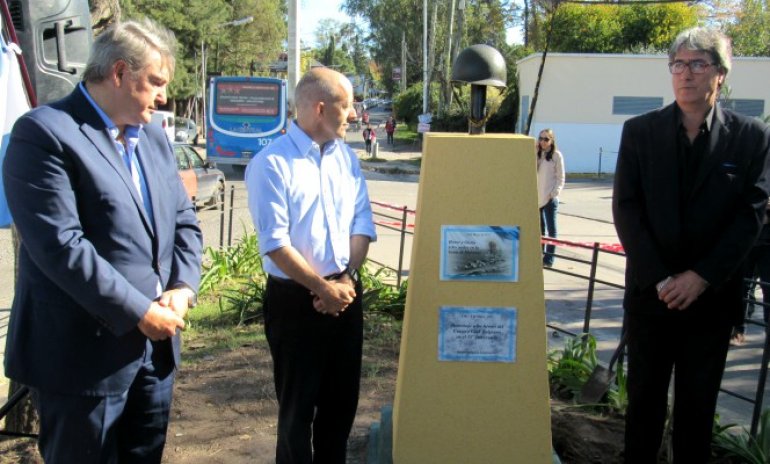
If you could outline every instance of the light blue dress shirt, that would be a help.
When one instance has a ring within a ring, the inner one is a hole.
[[[93,99],[82,81],[78,85],[86,98],[99,115],[107,127],[108,132],[118,153],[123,160],[138,192],[143,203],[147,215],[154,228],[154,218],[151,200],[149,191],[147,187],[141,164],[137,159],[136,150],[139,139],[139,132],[143,126],[126,125],[124,131],[125,147],[118,139],[120,133],[119,129]]]
[[[325,276],[339,272],[347,267],[350,256],[350,236],[365,235],[375,242],[376,234],[366,185],[358,159],[350,148],[342,140],[333,140],[321,148],[294,122],[286,134],[276,139],[251,160],[247,168],[245,178],[248,194],[249,208],[258,234],[260,253],[264,256],[263,267],[268,274],[284,278],[288,278],[266,254],[286,246],[291,246],[299,252],[318,275]]]

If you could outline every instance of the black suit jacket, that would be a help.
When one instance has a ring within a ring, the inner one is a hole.
[[[153,206],[154,218],[151,222],[127,170],[102,120],[78,87],[69,96],[53,104],[36,108],[19,119],[13,128],[3,168],[3,179],[10,209],[21,238],[18,278],[8,331],[5,355],[6,376],[45,391],[69,394],[113,394],[126,391],[140,367],[147,339],[136,326],[158,293],[158,281],[164,290],[183,283],[196,290],[200,279],[201,234],[193,205],[188,199],[177,172],[176,161],[164,131],[146,124],[140,133],[137,151]],[[179,358],[179,336],[157,346],[167,355],[166,364],[172,366]]]
[[[665,310],[665,306],[657,299],[655,284],[668,276],[692,269],[711,284],[692,308],[703,307],[736,317],[741,315],[740,266],[760,232],[770,187],[770,180],[767,175],[770,149],[770,131],[764,123],[717,107],[709,136],[706,153],[695,176],[693,191],[684,202],[680,201],[679,170],[677,156],[677,142],[678,132],[675,103],[629,120],[624,125],[615,176],[613,211],[615,226],[627,256],[625,305],[628,310]]]

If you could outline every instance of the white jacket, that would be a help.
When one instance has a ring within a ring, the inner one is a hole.
[[[551,161],[547,161],[544,155],[537,160],[538,202],[540,208],[544,207],[551,199],[558,197],[565,183],[565,173],[563,157],[560,151],[556,150],[553,154]]]

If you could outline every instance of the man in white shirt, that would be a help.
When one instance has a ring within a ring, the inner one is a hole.
[[[263,308],[266,334],[273,358],[276,391],[279,404],[278,435],[276,463],[344,463],[348,436],[355,416],[359,391],[363,334],[362,291],[357,271],[365,259],[369,245],[376,237],[366,186],[356,154],[342,141],[349,123],[356,120],[351,83],[341,73],[325,68],[308,71],[295,88],[297,119],[285,135],[277,139],[250,162],[246,174],[250,210],[259,236],[260,251],[264,258],[264,268],[269,275]]]

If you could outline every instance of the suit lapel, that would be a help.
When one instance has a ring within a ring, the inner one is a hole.
[[[75,91],[71,94],[73,99],[72,103],[73,113],[81,122],[80,130],[91,142],[100,154],[118,175],[141,215],[146,229],[152,236],[152,227],[145,212],[139,193],[136,189],[130,174],[106,129],[106,125],[94,108],[77,86]]]
[[[154,173],[158,172],[155,167],[154,160],[151,155],[152,151],[148,140],[147,133],[141,129],[139,140],[137,147],[137,158],[142,168],[153,212],[159,211],[159,189],[158,182]],[[155,233],[158,226],[157,216],[151,220],[146,214],[142,214],[151,230],[155,229]],[[142,205],[142,212],[145,213],[144,208]]]
[[[677,148],[678,130],[676,122],[676,114],[674,106],[670,105],[661,112],[659,121],[651,127],[650,138],[659,141],[662,145],[656,154],[657,160],[654,169],[659,180],[654,185],[650,186],[654,191],[658,191],[659,204],[662,212],[668,219],[670,224],[680,224],[680,203],[678,199],[680,195],[680,182],[678,152]],[[678,201],[671,201],[672,197]]]

